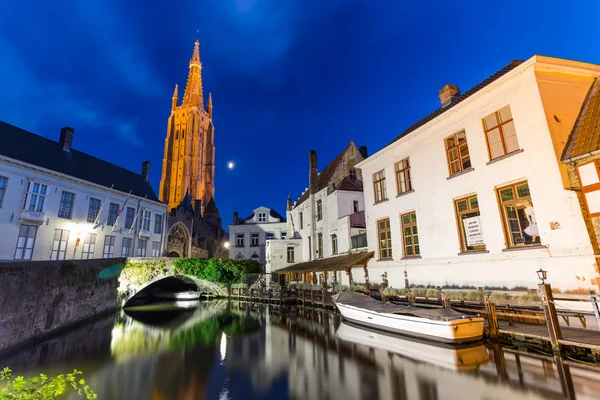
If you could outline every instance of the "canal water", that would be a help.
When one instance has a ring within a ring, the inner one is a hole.
[[[101,399],[119,400],[152,399],[381,399],[559,399],[563,398],[600,399],[600,370],[593,366],[518,349],[480,344],[461,347],[445,347],[362,329],[342,321],[338,313],[299,307],[280,308],[223,301],[157,304],[136,307],[104,318],[2,358],[0,367],[8,366],[15,372],[26,376],[41,373],[53,375],[79,369]]]

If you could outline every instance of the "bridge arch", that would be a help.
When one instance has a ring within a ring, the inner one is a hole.
[[[137,296],[138,299],[144,296],[148,296],[150,291],[154,287],[162,287],[167,290],[174,291],[194,290],[204,293],[210,294],[215,297],[226,297],[227,293],[224,288],[214,283],[188,275],[176,274],[173,263],[174,260],[169,258],[155,258],[149,259],[139,258],[129,259],[119,276],[119,285],[118,290],[122,306],[128,306],[133,304],[129,301]]]

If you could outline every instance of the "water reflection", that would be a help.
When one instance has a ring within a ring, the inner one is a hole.
[[[101,320],[6,357],[0,361],[20,373],[61,373],[75,368],[83,370],[89,383],[98,393],[100,399],[277,399],[281,398],[302,399],[529,399],[562,398],[595,399],[600,391],[600,370],[554,357],[524,353],[518,350],[480,344],[459,347],[443,346],[369,330],[340,321],[339,315],[331,312],[293,307],[285,309],[220,301],[198,303],[191,309],[189,305],[159,304],[135,308]]]

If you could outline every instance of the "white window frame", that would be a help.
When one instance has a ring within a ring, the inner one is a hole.
[[[151,213],[150,211],[146,210],[142,210],[141,213],[140,226],[141,230],[148,231],[150,231]]]
[[[245,236],[242,232],[242,234],[236,234],[236,247],[243,247],[245,246],[244,244],[245,240]]]
[[[154,241],[152,243],[152,257],[160,257],[161,243],[162,242]]]
[[[62,190],[61,195],[58,212],[57,217],[67,219],[72,219],[73,209],[74,207],[75,193]],[[66,202],[70,194],[70,202]]]
[[[48,193],[48,185],[40,182],[34,181],[29,181],[28,184],[23,209],[27,211],[43,212],[44,205],[46,197]]]
[[[260,237],[259,233],[251,233],[251,235],[250,246],[253,247],[259,246],[260,242]],[[254,240],[255,239],[257,240]]]
[[[53,242],[50,260],[66,260],[66,254],[70,232],[69,230],[63,229],[58,229],[58,228],[54,230],[54,235]],[[57,235],[59,236],[57,239]]]
[[[131,229],[131,226],[132,228],[135,217],[136,211],[134,207],[127,207],[126,210],[125,221],[124,228],[127,229]]]
[[[132,254],[133,238],[124,237],[122,238],[121,257],[130,257]]]
[[[141,240],[138,240],[137,252],[137,256],[140,257],[146,257],[147,245],[148,240],[139,239]]]
[[[155,214],[155,218],[154,231],[155,234],[161,234],[162,232],[163,218],[162,220],[163,216],[162,214]]]
[[[114,254],[115,240],[115,236],[113,235],[105,235],[105,240],[103,248],[103,258],[113,258]],[[108,244],[107,242],[108,239]]]
[[[102,206],[102,200],[97,198],[90,197],[89,201],[87,217],[87,222],[91,223],[95,223],[98,218],[99,213]],[[91,205],[96,202],[97,202],[98,206],[99,207],[96,207]]]
[[[109,202],[109,207],[107,221],[107,225],[109,226],[113,226],[116,224],[119,213],[120,207],[119,203],[115,203],[111,202],[110,204]],[[112,206],[116,206],[116,210],[112,210],[115,208]],[[112,217],[112,222],[111,220]]]
[[[16,247],[14,259],[17,260],[32,260],[33,250],[34,250],[38,227],[34,225],[22,224],[19,228],[19,234]],[[25,226],[24,236],[21,234]],[[33,235],[31,235],[31,231],[33,231]]]
[[[258,215],[258,222],[260,223],[267,222],[267,214],[264,212],[259,212]]]
[[[94,257],[96,240],[98,235],[95,233],[85,233],[83,241],[81,259],[93,259]]]

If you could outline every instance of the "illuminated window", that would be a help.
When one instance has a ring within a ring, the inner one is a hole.
[[[450,176],[467,169],[471,167],[471,161],[465,132],[461,131],[446,138],[445,143],[449,172]]]
[[[390,219],[386,218],[377,222],[378,233],[379,245],[379,259],[388,259],[392,258],[392,243],[391,238]]]
[[[474,195],[455,200],[454,203],[458,226],[461,245],[461,252],[476,251],[486,250],[486,247],[483,241],[478,200],[477,196]]]
[[[95,247],[96,239],[97,234],[93,233],[86,233],[83,239],[82,254],[81,258],[84,259],[90,259],[94,258]]]
[[[404,257],[412,257],[419,256],[420,252],[416,214],[415,212],[412,212],[401,215],[401,220],[404,244]]]
[[[55,229],[54,239],[53,242],[51,254],[51,260],[63,260],[65,259],[68,241],[69,235],[69,231],[61,229]]]
[[[500,110],[489,115],[483,119],[483,123],[486,136],[490,160],[506,155],[519,150],[519,145],[510,108],[508,105]]]
[[[385,173],[385,169],[373,174],[374,193],[375,203],[388,199],[387,198],[386,188]]]
[[[410,173],[410,169],[409,158],[405,159],[395,163],[395,167],[397,188],[397,193],[398,195],[412,190],[412,185]]]
[[[497,189],[497,193],[501,208],[504,227],[508,247],[518,247],[525,246],[540,245],[541,241],[530,193],[527,181],[518,183]]]

